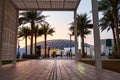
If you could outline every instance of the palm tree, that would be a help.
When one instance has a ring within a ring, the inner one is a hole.
[[[45,17],[45,16],[40,14],[43,12],[39,11],[40,12],[36,11],[24,11],[26,12],[21,12],[20,15],[21,17],[19,19],[19,23],[26,24],[27,23],[31,23],[31,40],[30,53],[32,56],[33,46],[33,36],[34,30],[35,22],[40,22],[44,21]]]
[[[77,15],[77,30],[78,30],[77,34],[80,35],[82,43],[81,47],[82,45],[82,57],[85,57],[86,56],[84,48],[84,41],[85,35],[92,33],[91,32],[91,31],[87,29],[89,28],[93,28],[93,26],[94,25],[90,24],[91,20],[89,20],[86,13],[84,14]],[[73,32],[74,35],[74,26],[72,22],[72,26],[68,29]]]
[[[36,42],[37,44],[37,37],[41,36],[42,34],[42,32],[38,24],[37,26],[36,24],[34,32],[35,40],[35,55],[36,53],[37,47],[36,49],[37,45]]]
[[[35,46],[34,44],[35,48],[35,55],[36,53],[36,48],[37,44],[36,43],[37,43],[37,39],[39,27],[40,26],[36,25],[34,31],[35,41]]]
[[[116,50],[117,54],[120,54],[120,50],[119,49],[120,45],[119,42],[119,38],[118,25],[118,12],[120,9],[120,0],[99,0],[98,3],[98,7],[99,11],[101,11],[105,13],[105,12],[110,11],[111,11],[111,12],[113,16],[114,22],[115,32],[116,36],[115,34],[116,40],[117,45],[116,43],[117,46],[117,50],[116,48],[117,52]]]
[[[20,28],[20,30],[18,32],[18,38],[22,37],[25,38],[25,53],[27,56],[27,37],[31,35],[31,31],[29,27],[24,27]]]
[[[112,11],[107,11],[109,12],[106,12],[102,18],[100,20],[100,24],[99,24],[101,28],[102,32],[103,31],[107,29],[108,32],[111,28],[113,34],[114,42],[115,51],[117,51],[116,48],[117,50],[116,42],[115,31],[114,27],[115,29],[114,22],[114,18],[111,12]]]
[[[54,30],[54,28],[50,28],[52,27],[48,24],[41,24],[41,27],[39,31],[40,35],[42,33],[43,36],[44,34],[44,39],[45,43],[44,41],[45,51],[45,59],[46,57],[46,50],[47,46],[46,43],[47,39],[47,35],[51,35],[52,37],[52,33],[56,32]]]

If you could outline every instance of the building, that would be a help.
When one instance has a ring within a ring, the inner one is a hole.
[[[113,48],[114,44],[114,43],[113,39],[102,39],[100,40],[101,44],[101,55],[108,56],[109,54],[109,52],[110,54]],[[87,44],[90,46],[84,48],[88,48],[87,49],[88,54],[93,56],[94,57],[95,56],[94,49],[94,45]]]
[[[101,52],[104,56],[104,53],[106,57],[107,56],[109,55],[109,52],[110,54],[113,48],[114,44],[114,43],[113,39],[102,39],[101,42]]]

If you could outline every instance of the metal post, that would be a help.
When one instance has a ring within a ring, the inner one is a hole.
[[[75,57],[76,61],[79,61],[80,59],[81,58],[77,55],[79,55],[78,51],[78,47],[77,34],[77,24],[76,13],[76,9],[74,12],[74,26],[75,38]]]
[[[72,59],[72,51],[71,40],[72,34],[69,33],[70,39],[70,56]]]
[[[18,48],[16,56],[18,57],[16,58],[20,58],[20,50],[19,52],[20,48],[20,43],[19,45],[20,40],[18,38],[17,40],[17,48]]]
[[[69,34],[70,36],[70,49],[71,47],[71,34]]]
[[[70,50],[71,48],[71,38],[72,34],[69,33],[70,39]]]
[[[92,8],[93,16],[93,20],[94,34],[94,45],[95,55],[96,69],[97,70],[101,70],[102,68],[101,55],[101,49],[100,40],[100,36],[98,24],[99,23],[98,20],[98,5],[97,7],[98,3],[97,0],[92,0]]]

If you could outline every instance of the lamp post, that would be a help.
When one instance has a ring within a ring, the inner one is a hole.
[[[68,33],[70,37],[70,55],[72,59],[72,53],[71,44],[71,40],[72,34]]]
[[[18,51],[17,51],[19,54],[19,49],[20,47],[19,42],[20,40],[18,38],[17,46],[18,44],[17,48],[18,46]]]
[[[19,42],[21,41],[18,39],[18,44],[17,42],[18,46],[17,57],[18,59],[20,56],[20,51],[19,53],[20,46]]]

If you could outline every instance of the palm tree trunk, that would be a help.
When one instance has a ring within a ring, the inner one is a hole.
[[[37,44],[37,37],[35,32],[35,53],[37,56],[36,50],[37,52],[36,46],[37,46],[36,42]]]
[[[85,57],[84,45],[84,37],[85,36],[81,35],[82,43],[81,42],[82,46],[81,49],[82,47],[82,57]]]
[[[114,19],[115,31],[116,37],[117,49],[117,54],[120,54],[120,51],[119,46],[120,48],[119,42],[119,38],[118,25],[118,20],[117,15],[118,17],[118,13],[117,9],[113,9],[113,12],[112,12]]]
[[[25,53],[27,56],[27,37],[25,37]]]
[[[117,47],[115,34],[114,28],[112,28],[113,35],[114,41],[114,47],[115,51],[114,49],[115,53],[117,53],[116,50],[117,52]]]
[[[44,44],[45,48],[45,59],[46,57],[46,50],[47,46],[46,43],[47,37],[46,33],[44,37],[45,39],[45,46]]]
[[[33,51],[33,38],[34,26],[34,21],[32,21],[31,24],[31,42],[30,51],[30,55],[32,55]]]

